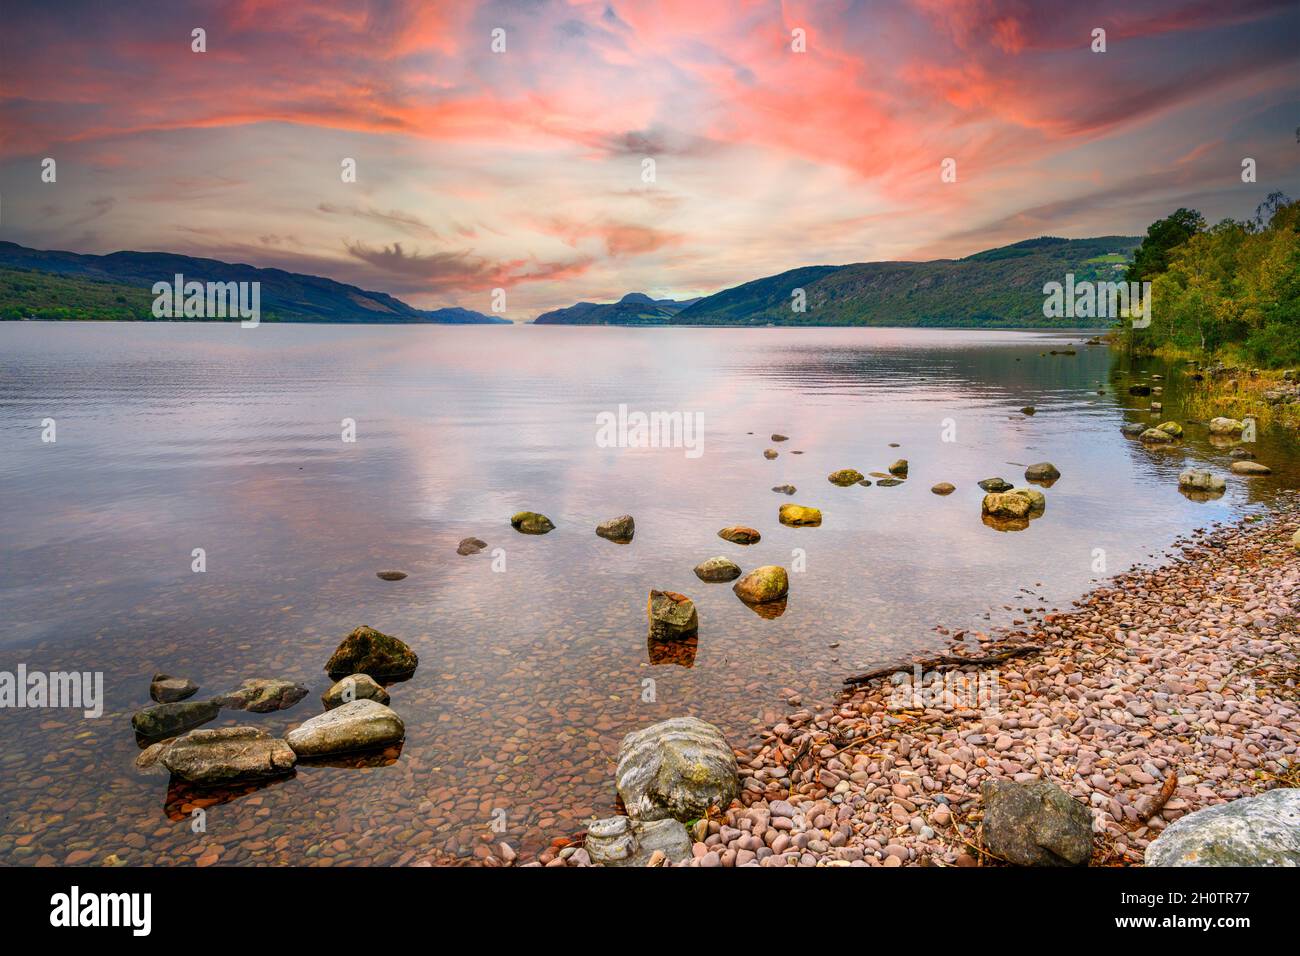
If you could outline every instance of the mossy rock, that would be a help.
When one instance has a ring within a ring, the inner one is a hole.
[[[856,484],[862,481],[865,476],[857,470],[849,468],[850,469],[842,469],[831,473],[828,477],[829,482],[838,486],[845,487]]]
[[[762,604],[781,600],[787,596],[789,589],[787,571],[781,566],[763,566],[753,570],[735,583],[733,590],[741,600],[749,604]]]
[[[407,676],[418,667],[418,657],[410,647],[399,639],[385,634],[369,626],[360,626],[344,638],[325,666],[327,673],[336,678],[364,672],[375,678]]]
[[[510,520],[511,525],[519,532],[527,534],[544,534],[556,528],[548,517],[539,513],[524,511],[514,514]]]
[[[822,523],[822,513],[817,508],[795,504],[782,504],[779,510],[779,519],[782,524],[793,527],[818,526]]]

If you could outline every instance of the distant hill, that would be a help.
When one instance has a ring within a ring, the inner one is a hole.
[[[178,273],[188,282],[260,282],[261,321],[368,323],[509,324],[507,320],[456,307],[429,311],[417,309],[386,293],[372,292],[322,277],[167,253],[119,252],[101,256],[32,249],[8,242],[0,242],[0,319],[44,318],[49,319],[153,320],[151,287],[158,281],[171,282]]]
[[[1036,238],[979,253],[961,259],[920,262],[879,262],[834,266],[809,266],[752,281],[701,299],[672,317],[674,325],[834,325],[965,327],[1066,327],[1080,324],[1078,318],[1048,319],[1042,315],[1044,282],[1064,282],[1065,273],[1072,272],[1076,281],[1123,280],[1123,266],[1139,243],[1141,237],[1109,236],[1089,239]],[[801,287],[806,295],[806,312],[792,311],[792,292]]]
[[[656,300],[642,293],[629,293],[615,303],[602,304],[581,302],[573,306],[544,313],[534,320],[534,324],[599,325],[667,325],[683,309],[700,300],[697,299],[679,300],[664,299]]]

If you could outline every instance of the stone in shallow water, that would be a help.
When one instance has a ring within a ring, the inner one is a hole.
[[[851,469],[841,469],[831,473],[828,477],[828,481],[833,484],[843,487],[859,483],[863,480],[865,476],[857,470]]]
[[[742,601],[751,604],[763,604],[780,600],[788,596],[788,575],[784,568],[779,566],[763,566],[753,570],[736,582],[732,589]]]
[[[154,674],[150,687],[150,696],[155,702],[166,703],[178,702],[185,699],[197,692],[199,686],[191,680],[173,677],[163,673]]]
[[[1237,420],[1224,417],[1215,417],[1209,423],[1209,433],[1216,435],[1234,435],[1239,434],[1244,430],[1244,426],[1243,422]]]
[[[723,582],[732,581],[739,577],[742,572],[738,565],[725,556],[716,556],[702,562],[694,568],[694,573],[702,580],[708,582]]]
[[[623,515],[601,523],[596,527],[596,534],[606,539],[620,543],[630,542],[634,536],[635,531],[634,518],[629,515]]]
[[[1232,472],[1236,474],[1247,475],[1266,475],[1271,474],[1271,469],[1267,466],[1259,462],[1247,459],[1242,459],[1232,463],[1230,467]]]
[[[1091,858],[1093,836],[1091,815],[1085,806],[1051,782],[1016,783],[1005,779],[986,780],[980,790],[984,806],[983,833],[986,847],[992,853],[1013,864],[1023,866],[1085,866]]]
[[[1032,464],[1026,468],[1025,477],[1026,481],[1054,481],[1062,476],[1059,471],[1051,462],[1042,462],[1040,463]]]
[[[413,672],[418,665],[418,656],[401,640],[382,633],[369,626],[360,626],[344,638],[327,663],[325,669],[330,675],[345,676],[358,673],[367,673],[376,678],[405,676]]]
[[[157,704],[137,712],[132,719],[132,724],[137,734],[147,738],[157,739],[172,736],[198,726],[216,717],[220,709],[220,703],[216,700],[203,701],[186,701]]]
[[[780,493],[788,495],[793,495],[797,490],[795,486],[788,484],[774,486],[771,490],[774,492]]]
[[[761,534],[755,529],[744,526],[729,526],[719,530],[718,535],[726,540],[736,543],[746,545],[754,544],[761,540]]]
[[[642,821],[620,816],[590,822],[584,846],[593,863],[606,866],[646,866],[654,852],[662,852],[669,863],[677,863],[689,860],[692,855],[692,841],[683,824],[673,819]]]
[[[384,570],[377,572],[377,577],[385,581],[397,581],[404,580],[408,575],[406,572],[398,570]]]
[[[1026,487],[1014,489],[1008,494],[1021,496],[1030,502],[1028,517],[1033,518],[1038,517],[1045,513],[1046,498],[1044,494],[1036,489]]]
[[[982,510],[983,514],[996,518],[1019,519],[1028,518],[1033,502],[1026,496],[1008,492],[1006,493],[987,493],[982,500]]]
[[[224,707],[258,713],[264,713],[287,709],[307,695],[309,689],[302,684],[280,679],[247,678],[235,691],[215,699]]]
[[[979,487],[987,492],[994,493],[999,493],[1009,491],[1013,486],[1000,477],[993,477],[978,482]]]
[[[771,460],[776,459],[779,454],[775,449],[770,448],[765,450],[763,454],[766,460]]]
[[[628,734],[620,744],[616,773],[616,787],[630,816],[641,820],[674,819],[684,822],[706,815],[710,807],[727,808],[737,794],[739,783],[734,754],[718,727],[694,717],[679,717],[667,720]]]
[[[677,592],[653,590],[649,594],[647,609],[649,624],[649,636],[656,640],[670,640],[690,637],[698,632],[698,618],[695,606],[689,598]]]
[[[477,553],[487,547],[487,543],[484,541],[475,537],[467,537],[459,542],[457,549],[457,553],[461,555],[468,555]]]
[[[363,699],[375,700],[382,704],[389,704],[390,698],[386,690],[367,674],[348,675],[332,685],[322,696],[322,702],[328,711],[351,701]]]
[[[880,487],[893,487],[904,483],[902,479],[889,477],[877,479],[876,485]]]
[[[523,511],[512,516],[510,523],[518,531],[525,534],[545,534],[556,527],[547,516],[538,513]]]
[[[905,478],[908,476],[909,465],[907,459],[898,459],[888,467],[889,473],[895,476]]]
[[[157,760],[174,775],[191,783],[202,785],[214,785],[280,776],[291,771],[296,761],[294,753],[284,740],[270,737],[265,731],[251,726],[194,730],[167,745]]]
[[[369,749],[397,742],[404,738],[404,724],[398,715],[388,707],[373,700],[362,699],[343,704],[305,722],[285,735],[287,742],[298,757],[310,757]]]
[[[955,486],[947,482],[940,482],[930,488],[934,494],[944,496],[952,494],[956,490]]]
[[[822,515],[819,509],[813,507],[794,504],[783,504],[779,510],[779,519],[782,524],[795,527],[812,526],[819,526],[822,521]]]
[[[788,440],[788,436],[782,434],[774,433],[770,436],[770,440],[774,442],[783,442]]]
[[[1181,488],[1209,493],[1222,492],[1226,489],[1226,483],[1224,479],[1205,469],[1188,468],[1179,474],[1178,483]]]
[[[1168,826],[1146,849],[1144,859],[1146,866],[1249,866],[1292,867],[1300,866],[1300,788],[1279,788],[1258,796],[1242,798],[1207,808],[1180,818]]]

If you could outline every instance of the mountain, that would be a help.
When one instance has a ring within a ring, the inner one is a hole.
[[[674,325],[834,325],[965,327],[1078,327],[1080,319],[1043,317],[1044,284],[1051,281],[1064,283],[1066,273],[1073,273],[1076,281],[1123,281],[1123,266],[1139,243],[1141,237],[1111,236],[1086,239],[1041,238],[1028,240],[954,260],[878,262],[833,266],[810,266],[749,282],[703,298],[673,317]],[[793,291],[802,288],[806,297],[806,311],[792,311]]]
[[[153,320],[151,287],[158,281],[170,283],[178,273],[188,282],[260,282],[261,321],[299,322],[508,324],[507,320],[456,307],[429,311],[417,309],[386,293],[372,292],[322,277],[167,253],[118,252],[102,256],[32,249],[9,242],[0,242],[0,318],[116,319]]]
[[[615,303],[600,304],[587,302],[580,302],[573,306],[543,313],[534,320],[534,324],[593,325],[663,325],[672,324],[670,320],[683,309],[699,301],[698,299],[679,300],[665,299],[655,300],[642,293],[629,293]]]

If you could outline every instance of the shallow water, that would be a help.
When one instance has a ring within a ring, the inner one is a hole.
[[[528,854],[613,808],[612,760],[626,731],[683,712],[713,720],[739,745],[758,723],[789,711],[784,696],[830,699],[843,677],[911,650],[944,645],[934,626],[987,630],[1023,617],[1023,609],[1065,606],[1098,580],[1158,555],[1183,532],[1257,508],[1300,477],[1295,444],[1264,431],[1254,450],[1276,472],[1269,479],[1229,477],[1229,493],[1214,502],[1190,502],[1175,487],[1181,468],[1207,461],[1224,474],[1231,459],[1195,425],[1174,449],[1149,450],[1119,434],[1123,421],[1180,419],[1176,376],[1163,380],[1165,413],[1153,417],[1126,386],[1171,370],[1079,344],[1076,356],[1041,354],[1083,340],[1079,334],[905,330],[470,328],[7,323],[0,326],[0,600],[5,610],[0,669],[103,671],[107,703],[99,720],[68,710],[0,709],[0,863],[121,860],[127,863],[399,863],[436,852],[465,858],[502,839]],[[225,716],[212,725],[253,723],[278,733],[320,711],[324,661],[344,634],[365,623],[407,640],[422,658],[414,679],[389,688],[408,735],[400,754],[338,766],[302,766],[284,782],[206,798],[206,832],[194,833],[192,795],[135,773],[130,714],[148,702],[148,679],[158,669],[198,681],[201,699],[257,675],[303,680],[314,693],[288,712]],[[1024,465],[1047,459],[1061,470],[1042,519],[1005,534],[981,523],[979,479],[997,475],[1022,486]],[[596,415],[619,408],[702,414],[702,449],[599,447]],[[729,586],[698,582],[691,567],[721,553],[743,566],[792,565],[804,553],[784,615],[767,620],[737,601]],[[697,602],[701,624],[695,651],[646,647],[645,604],[650,587],[683,591]],[[834,487],[825,476],[840,467],[879,472],[905,456],[912,477],[900,487]],[[822,508],[822,527],[792,529],[777,523],[778,505],[790,501]],[[595,536],[597,522],[626,512],[636,517],[636,539],[625,547]],[[549,514],[558,529],[542,537],[516,534],[507,519],[523,508]],[[744,548],[716,537],[730,523],[759,528],[763,541]],[[490,550],[460,557],[456,542],[473,534]],[[43,418],[56,419],[57,442],[41,442]],[[192,549],[206,549],[206,573],[191,572]],[[356,420],[357,442],[341,441],[342,419]],[[410,572],[400,583],[375,578],[385,567]],[[929,492],[941,480],[958,486],[948,498]],[[787,482],[799,488],[791,498],[769,490]]]

